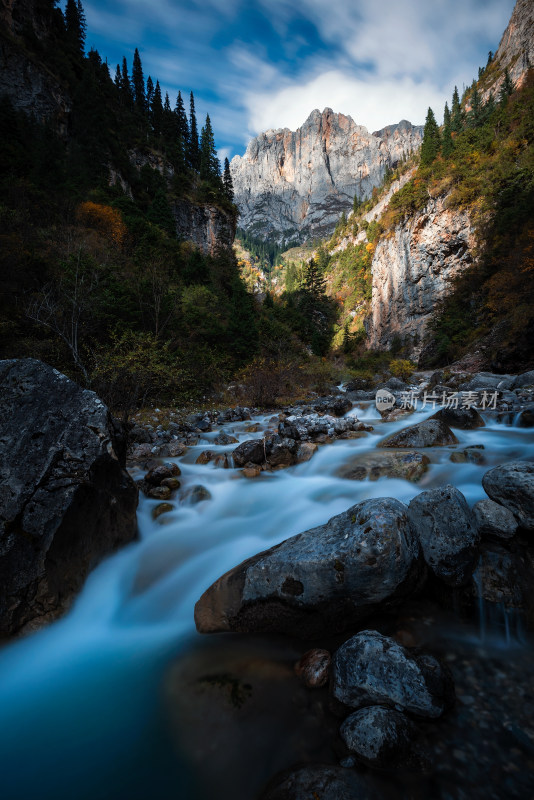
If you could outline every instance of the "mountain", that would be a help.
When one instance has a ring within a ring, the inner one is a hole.
[[[240,214],[240,227],[258,238],[273,240],[278,243],[318,238],[330,235],[341,214],[350,210],[355,195],[362,199],[370,197],[374,188],[380,185],[388,169],[419,148],[422,138],[422,128],[404,120],[375,133],[369,133],[366,128],[355,123],[352,118],[325,108],[323,112],[314,109],[303,125],[293,132],[288,129],[269,130],[251,140],[244,155],[232,158],[231,169],[236,201]]]

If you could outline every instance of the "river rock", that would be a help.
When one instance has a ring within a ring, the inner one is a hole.
[[[525,406],[520,412],[517,419],[516,425],[521,428],[530,428],[534,427],[534,403],[530,403]]]
[[[459,586],[466,583],[474,569],[477,557],[480,537],[474,516],[462,494],[452,485],[425,491],[413,498],[408,509],[409,518],[421,544],[425,560],[435,575],[450,586]]]
[[[126,440],[121,427],[113,421],[106,407],[94,393],[83,389],[56,370],[34,359],[0,361],[0,635],[9,636],[31,621],[56,616],[66,608],[89,572],[105,555],[136,537],[137,488],[125,469]]]
[[[250,463],[260,465],[266,461],[266,445],[264,439],[256,439],[243,442],[232,452],[234,463],[236,467],[242,467]]]
[[[220,432],[213,440],[214,444],[219,445],[226,445],[238,443],[238,439],[228,434],[224,431],[220,431]]]
[[[309,688],[321,688],[327,684],[329,677],[331,661],[331,656],[328,650],[316,648],[306,652],[295,665],[295,673],[303,682]]]
[[[367,616],[376,609],[388,607],[409,595],[417,585],[421,574],[419,545],[410,525],[406,506],[393,498],[366,500],[334,517],[325,524],[293,537],[245,561],[222,576],[201,597],[195,608],[195,622],[199,631],[205,633],[221,631],[252,632],[279,632],[306,637],[342,629]]]
[[[428,419],[422,422],[404,429],[396,433],[391,435],[379,443],[377,447],[416,448],[438,446],[457,444],[458,440],[454,434],[450,429],[443,421],[435,419]]]
[[[145,477],[146,483],[153,486],[157,486],[162,484],[163,480],[175,477],[181,474],[180,468],[175,464],[170,463],[159,465],[149,470]]]
[[[511,511],[490,499],[484,499],[477,502],[473,507],[473,512],[479,532],[481,536],[495,536],[504,539],[508,539],[513,537],[517,531],[518,523]]]
[[[331,686],[333,697],[345,706],[356,709],[372,705],[392,706],[419,717],[437,718],[454,703],[454,687],[449,671],[432,655],[415,655],[391,638],[372,630],[365,630],[352,637],[337,650],[333,657]]]
[[[511,511],[521,527],[529,531],[534,531],[534,463],[518,461],[502,465],[489,470],[483,477],[482,483],[484,489],[490,498]]]
[[[188,488],[184,493],[182,497],[182,501],[190,505],[195,505],[204,501],[210,500],[212,496],[208,489],[202,485],[195,485],[195,486]]]
[[[385,453],[375,451],[358,456],[347,464],[342,466],[338,472],[339,476],[346,479],[359,480],[369,479],[373,481],[383,477],[404,479],[409,481],[416,482],[426,473],[430,460],[426,455],[415,452]]]
[[[508,388],[516,389],[521,388],[528,386],[534,386],[534,370],[531,370],[516,376],[511,387]]]
[[[394,709],[384,706],[375,705],[360,709],[352,714],[345,720],[340,729],[340,735],[348,749],[357,756],[358,760],[370,767],[377,769],[389,769],[407,766],[414,761],[413,742],[415,735],[414,725],[406,715]]]
[[[275,435],[266,440],[266,446],[267,460],[270,467],[283,467],[290,466],[296,463],[296,455],[298,448],[298,442],[291,438]]]
[[[307,442],[300,443],[295,457],[296,459],[296,463],[303,463],[309,461],[313,456],[318,449],[318,445],[314,443]]]
[[[448,426],[452,428],[469,429],[474,429],[485,425],[484,421],[478,412],[475,408],[447,408],[443,407],[429,419],[437,419],[442,421]]]
[[[349,769],[343,767],[315,764],[302,767],[291,771],[287,771],[272,781],[269,787],[261,796],[260,800],[379,800],[383,797],[382,793],[367,780],[366,776]]]
[[[531,613],[534,602],[532,587],[534,583],[534,571],[532,561],[524,551],[519,549],[510,550],[495,542],[482,544],[480,559],[474,572],[471,584],[471,591],[474,597],[478,599],[482,598],[487,602],[502,605],[507,608],[527,610]]]

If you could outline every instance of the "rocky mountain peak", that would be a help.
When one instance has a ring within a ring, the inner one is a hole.
[[[240,225],[257,236],[286,242],[324,236],[331,233],[341,213],[350,210],[355,193],[362,198],[369,198],[374,187],[380,184],[387,168],[420,146],[423,128],[404,121],[373,134],[348,116],[326,107],[323,111],[314,109],[300,128],[293,132],[286,128],[266,131],[250,141],[244,156],[234,156],[231,165],[236,199],[241,215]]]

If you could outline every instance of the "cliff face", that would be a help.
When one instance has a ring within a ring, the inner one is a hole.
[[[534,66],[534,3],[530,0],[517,0],[511,18],[502,38],[495,56],[495,62],[501,70],[508,68],[510,76],[516,86],[521,85],[529,68]]]
[[[321,113],[315,109],[301,128],[294,132],[284,129],[267,131],[251,141],[244,156],[235,156],[231,163],[236,203],[240,211],[240,225],[254,235],[279,242],[321,237],[331,233],[341,213],[350,210],[355,193],[362,198],[370,197],[373,187],[381,183],[387,166],[396,163],[402,156],[419,147],[423,130],[405,121],[372,135],[364,127],[356,124],[350,117],[335,113],[327,108]]]
[[[472,252],[475,244],[474,232],[469,215],[465,210],[446,209],[445,197],[430,200],[424,209],[409,217],[396,227],[390,236],[384,236],[378,241],[372,264],[372,312],[368,321],[369,345],[373,348],[388,348],[396,335],[411,342],[412,357],[418,357],[430,316],[439,302],[449,290],[449,281],[473,262]]]
[[[195,205],[186,200],[178,200],[172,204],[171,209],[176,222],[176,231],[178,237],[191,242],[203,252],[213,256],[221,248],[231,248],[235,235],[235,220],[228,214],[216,206],[210,205]]]
[[[29,32],[41,42],[52,35],[53,17],[49,14],[39,13],[39,6],[32,0],[0,0],[0,96],[7,96],[15,108],[35,117],[40,123],[53,120],[59,134],[65,136],[67,132],[68,115],[71,109],[71,100],[65,88],[40,59],[31,53],[25,45],[25,38]]]

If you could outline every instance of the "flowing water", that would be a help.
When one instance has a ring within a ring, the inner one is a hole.
[[[193,605],[202,593],[218,576],[242,560],[312,526],[317,526],[355,503],[371,497],[393,496],[407,503],[419,491],[451,482],[463,492],[470,504],[485,496],[480,481],[489,467],[514,459],[533,459],[534,432],[497,423],[488,418],[486,428],[456,432],[460,449],[470,445],[483,445],[484,464],[451,463],[449,447],[428,449],[430,468],[417,485],[396,478],[361,482],[342,479],[336,475],[341,466],[355,457],[373,451],[378,441],[386,435],[428,417],[432,412],[419,413],[395,423],[382,423],[373,405],[363,404],[351,412],[376,428],[362,439],[342,440],[320,448],[311,461],[248,481],[235,470],[193,463],[204,448],[230,452],[234,447],[216,447],[209,432],[180,460],[182,491],[199,484],[207,488],[212,498],[196,505],[176,504],[175,510],[152,520],[152,512],[157,502],[141,497],[138,513],[140,540],[104,561],[90,576],[68,616],[49,627],[5,647],[0,653],[0,792],[2,798],[57,800],[160,798],[212,798],[192,788],[187,764],[181,762],[173,730],[181,725],[169,713],[169,696],[166,689],[170,666],[213,657],[224,661],[230,649],[245,646],[239,637],[226,637],[220,651],[194,631]],[[468,629],[475,644],[486,643],[493,623],[488,610],[480,606],[480,629]],[[512,646],[524,634],[503,610],[504,633],[498,640]],[[244,433],[248,423],[226,425],[224,429],[242,440],[262,435]],[[253,420],[267,428],[268,416]],[[287,645],[286,658],[292,658],[292,645]]]

